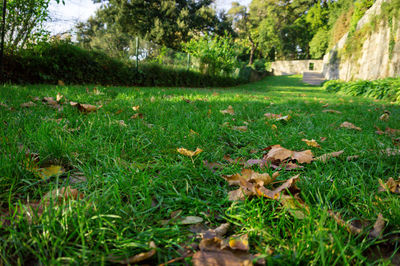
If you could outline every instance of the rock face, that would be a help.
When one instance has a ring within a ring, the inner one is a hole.
[[[400,42],[398,41],[400,37],[400,27],[397,27],[396,32],[392,32],[390,26],[386,23],[382,22],[375,31],[368,35],[362,45],[362,50],[360,55],[347,57],[341,56],[341,51],[344,47],[348,39],[348,33],[344,35],[341,39],[324,57],[323,74],[327,80],[338,79],[347,81],[361,79],[371,80],[389,77],[395,77],[400,75]],[[390,0],[377,0],[375,3],[360,20],[357,25],[356,31],[361,30],[366,24],[370,22],[373,17],[380,14],[381,6],[383,2],[390,2]],[[390,44],[393,39],[395,40],[394,46],[390,49]],[[398,24],[400,24],[399,18],[396,18]]]

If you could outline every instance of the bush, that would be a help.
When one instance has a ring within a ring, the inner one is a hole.
[[[185,69],[173,69],[155,64],[140,64],[139,71],[137,71],[134,64],[120,61],[112,58],[101,52],[91,51],[85,50],[66,42],[56,42],[38,45],[31,49],[23,50],[17,54],[5,56],[5,81],[15,83],[46,83],[55,84],[60,80],[67,84],[91,84],[133,86],[137,85],[142,86],[187,86],[192,87],[223,86],[230,86],[249,81],[238,78],[204,75],[197,72],[188,71]]]
[[[383,99],[388,100],[394,102],[400,102],[400,78],[389,78],[385,79],[371,81],[364,81],[366,80],[350,82],[334,81],[329,81],[324,84],[324,88],[328,91],[339,93],[352,96],[362,96],[369,97],[377,99]]]

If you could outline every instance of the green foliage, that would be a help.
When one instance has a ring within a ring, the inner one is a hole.
[[[184,69],[174,69],[155,64],[141,64],[138,72],[133,63],[118,60],[110,57],[102,52],[85,50],[66,42],[56,42],[38,45],[30,49],[22,50],[17,54],[12,56],[8,55],[5,59],[5,79],[10,82],[15,83],[56,83],[61,80],[68,84],[89,84],[120,85],[131,86],[135,85],[154,86],[185,86],[194,87],[217,86],[231,86],[244,81],[227,77],[205,75]]]
[[[310,47],[310,54],[313,59],[318,59],[322,58],[325,54],[327,50],[329,44],[330,32],[327,30],[322,28],[318,30],[318,31],[314,36],[309,45]]]
[[[380,80],[370,81],[363,80],[361,81],[350,82],[334,81],[336,80],[325,82],[324,87],[327,91],[339,93],[352,96],[360,96],[371,97],[371,98],[388,100],[394,102],[400,102],[400,78],[389,78]]]
[[[261,72],[265,71],[269,71],[271,67],[271,62],[270,62],[265,59],[256,59],[251,67],[255,70]]]
[[[48,21],[49,17],[49,11],[48,9],[50,0],[9,0],[7,3],[6,17],[5,32],[5,45],[11,52],[19,48],[47,39],[48,33],[44,27],[44,23]],[[58,4],[60,0],[55,0]]]
[[[199,59],[201,64],[200,68],[202,72],[208,74],[213,75],[217,75],[221,74],[227,75],[231,73],[238,66],[238,62],[236,58],[236,48],[234,43],[232,39],[228,36],[222,37],[217,35],[213,36],[206,34],[207,35],[197,38],[192,38],[189,42],[185,44],[185,51],[195,57]]]
[[[189,40],[193,33],[206,32],[212,31],[221,34],[224,30],[231,31],[226,22],[227,18],[222,14],[216,14],[215,10],[209,6],[213,2],[209,0],[191,1],[170,0],[144,1],[130,1],[111,0],[107,1],[96,1],[105,3],[87,23],[78,25],[78,34],[82,42],[91,44],[92,39],[104,39],[108,35],[119,36],[123,33],[128,35],[131,39],[136,36],[159,45],[177,49],[181,49],[181,43]],[[122,44],[128,46],[125,39]],[[113,41],[109,44],[119,44]]]

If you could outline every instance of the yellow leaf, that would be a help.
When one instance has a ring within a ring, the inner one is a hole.
[[[62,166],[56,165],[50,165],[50,166],[43,168],[38,168],[35,173],[43,179],[46,179],[52,176],[55,176],[60,175],[64,173],[64,170]]]
[[[321,147],[314,139],[310,140],[306,139],[302,139],[302,141],[306,143],[308,146],[320,148]]]
[[[133,111],[138,111],[140,108],[140,106],[134,106],[132,107]]]
[[[204,150],[198,148],[197,147],[195,151],[191,151],[184,148],[179,148],[177,149],[178,153],[179,153],[186,156],[191,157],[195,156],[199,154]]]

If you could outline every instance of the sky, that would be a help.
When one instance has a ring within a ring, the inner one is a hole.
[[[50,7],[50,13],[53,21],[48,23],[47,28],[52,34],[56,34],[65,32],[72,28],[75,23],[84,21],[91,16],[100,5],[98,4],[93,4],[92,0],[65,0],[65,5],[59,4],[52,0]],[[218,10],[224,9],[225,10],[229,9],[233,1],[225,0],[216,0],[216,5]],[[252,0],[236,0],[236,2],[239,2],[244,5],[248,5]]]

